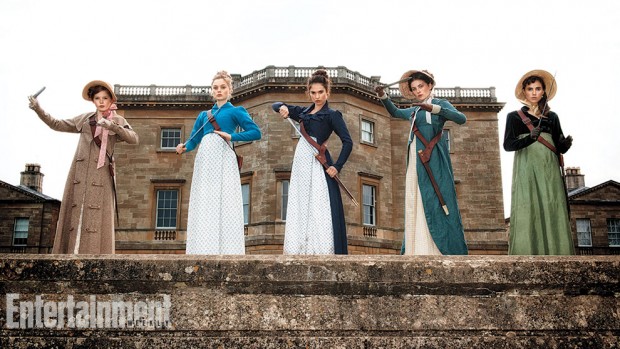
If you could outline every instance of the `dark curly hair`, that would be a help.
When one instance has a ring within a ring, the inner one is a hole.
[[[102,91],[106,91],[109,97],[112,98],[112,93],[105,87],[101,85],[97,85],[90,87],[87,92],[88,98],[92,101],[95,95],[98,93]]]
[[[538,110],[540,110],[543,115],[547,116],[550,110],[550,107],[547,102],[547,96],[546,85],[544,81],[540,76],[533,75],[526,78],[522,83],[522,88],[525,92],[525,88],[529,85],[537,81],[541,83],[544,92],[542,97],[538,103]]]
[[[410,91],[412,91],[411,87],[411,83],[415,80],[421,80],[428,84],[433,86],[434,88],[435,82],[433,78],[432,78],[427,74],[420,72],[414,72],[410,77],[407,82],[407,85]]]
[[[322,84],[325,89],[327,93],[330,93],[331,85],[331,80],[326,70],[322,69],[318,69],[308,78],[307,85],[307,89],[309,92],[311,84],[317,83]]]

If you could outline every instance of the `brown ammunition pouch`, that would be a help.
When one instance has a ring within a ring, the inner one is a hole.
[[[436,144],[440,141],[442,137],[442,133],[441,131],[429,142],[425,139],[415,124],[414,123],[413,131],[415,135],[424,145],[426,149],[420,150],[419,149],[417,153],[428,175],[434,190],[437,196],[441,206],[445,214],[449,216],[449,211],[431,170],[429,163],[432,152]]]

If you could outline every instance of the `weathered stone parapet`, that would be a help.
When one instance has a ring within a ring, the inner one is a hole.
[[[87,348],[141,348],[145,347],[188,348],[412,348],[617,348],[620,335],[620,259],[616,257],[527,257],[493,256],[411,257],[382,255],[364,256],[211,256],[119,255],[109,256],[3,255],[0,259],[0,348],[58,347]],[[31,328],[10,328],[19,322],[19,301],[35,301],[37,296],[49,305],[41,307],[50,313],[70,296],[77,301],[109,302],[121,300],[127,304],[164,304],[168,300],[169,321],[162,326],[104,327],[87,319],[88,328],[58,327],[32,324]]]
[[[309,76],[319,68],[326,69],[333,82],[333,89],[340,90],[355,91],[355,94],[363,96],[378,103],[374,89],[375,85],[380,83],[380,76],[367,77],[343,66],[333,67],[299,67],[291,66],[285,67],[267,66],[266,68],[258,70],[244,76],[233,74],[234,96],[232,100],[235,101],[247,95],[270,88],[275,89],[296,86],[304,89]],[[136,107],[151,107],[156,104],[162,107],[168,105],[182,106],[186,108],[193,108],[213,102],[211,95],[211,86],[161,86],[155,85],[143,86],[121,85],[117,84],[113,87],[119,99],[119,105],[126,109]],[[495,87],[481,88],[466,88],[458,87],[435,87],[434,92],[436,97],[446,99],[453,103],[462,105],[489,108],[500,110],[505,103],[497,103]],[[395,103],[399,104],[403,103],[409,105],[411,101],[404,99],[397,86],[390,86],[385,89]]]

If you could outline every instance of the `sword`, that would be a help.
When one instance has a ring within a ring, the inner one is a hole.
[[[357,201],[351,193],[342,182],[338,176],[337,173],[333,178],[338,183],[339,187],[343,189],[347,195],[357,207],[359,207],[359,203]],[[323,158],[323,162],[319,157],[320,153],[316,153],[315,156],[321,165],[326,169],[330,168],[329,167],[324,159]],[[303,136],[300,130],[298,129],[290,118],[286,118],[293,127],[298,134],[302,137],[304,137]]]
[[[46,88],[45,86],[43,87],[38,91],[34,94],[31,96],[36,99]]]

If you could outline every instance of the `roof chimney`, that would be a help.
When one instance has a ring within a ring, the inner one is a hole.
[[[38,192],[42,193],[42,183],[44,174],[40,172],[40,164],[26,164],[25,169],[21,174],[20,185],[25,186]]]
[[[566,181],[567,189],[569,192],[573,190],[585,187],[585,180],[584,175],[580,173],[580,167],[566,167],[566,173],[565,177]]]

